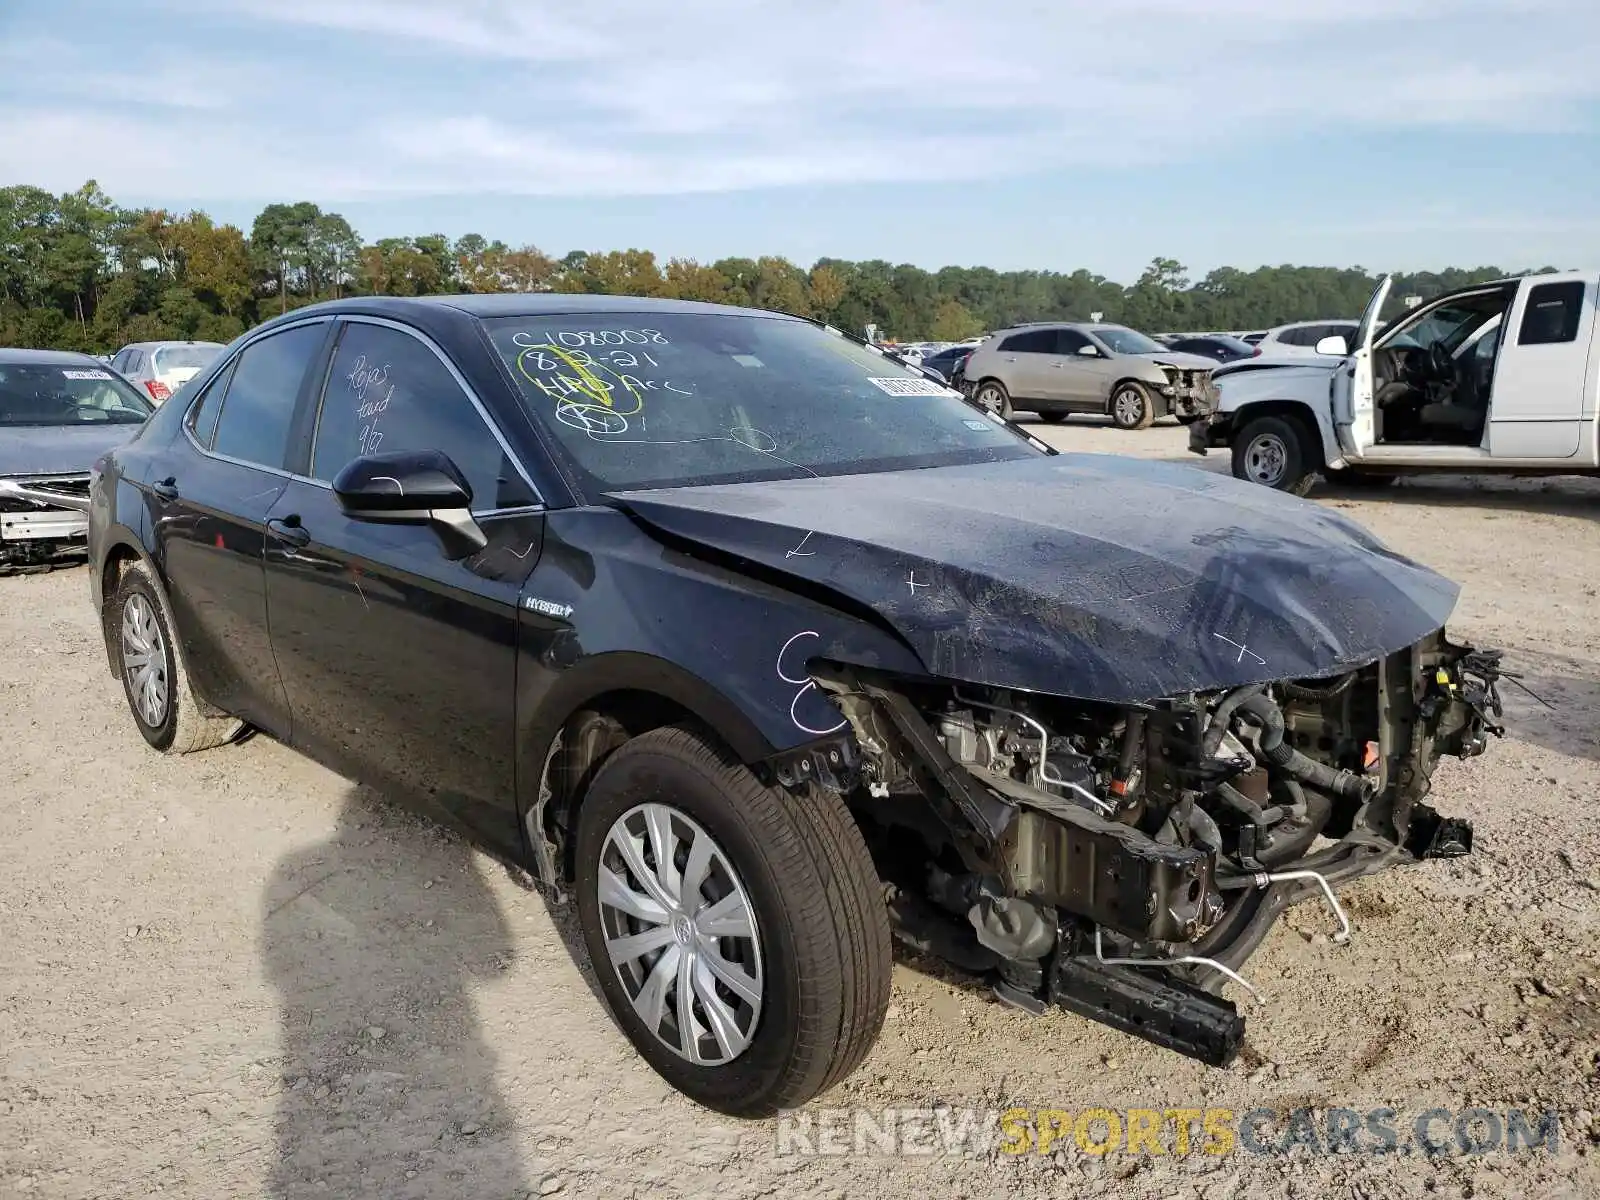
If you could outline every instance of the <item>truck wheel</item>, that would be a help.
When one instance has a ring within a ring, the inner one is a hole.
[[[205,707],[192,689],[179,643],[175,636],[163,587],[144,561],[133,561],[125,567],[107,607],[106,618],[112,624],[109,642],[113,668],[123,683],[128,704],[143,737],[154,748],[168,754],[185,754],[216,747],[236,738],[246,728],[243,722]]]
[[[1007,389],[997,380],[989,379],[982,382],[975,393],[974,400],[979,406],[1009,421],[1014,419],[1015,415]]]
[[[745,766],[688,728],[668,727],[644,734],[624,744],[603,764],[578,811],[575,868],[580,923],[606,1005],[637,1050],[666,1081],[696,1102],[725,1114],[755,1118],[796,1106],[843,1080],[865,1057],[881,1029],[889,993],[891,958],[889,927],[878,878],[859,830],[838,797],[819,788],[803,796],[764,786]]]
[[[1125,430],[1139,430],[1149,427],[1155,419],[1154,405],[1148,391],[1143,385],[1133,381],[1127,381],[1117,386],[1110,401],[1110,413],[1117,428]]]
[[[1302,431],[1297,423],[1279,416],[1266,416],[1250,422],[1234,437],[1232,444],[1232,473],[1236,477],[1299,496],[1308,494],[1315,478],[1315,471],[1311,466]]]

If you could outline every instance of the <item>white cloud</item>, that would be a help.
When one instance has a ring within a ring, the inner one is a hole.
[[[87,163],[112,192],[248,199],[294,193],[328,201],[413,193],[646,194],[881,180],[985,180],[1072,165],[1107,166],[1178,161],[1247,137],[1256,147],[1355,131],[1380,136],[1414,128],[1562,131],[1583,125],[1600,88],[1593,64],[1600,35],[1600,6],[1586,0],[1064,0],[921,0],[597,0],[556,8],[510,0],[232,0],[238,27],[219,35],[203,32],[218,6],[195,1],[191,13],[131,16],[141,40],[170,54],[144,79],[119,70],[62,73],[47,57],[14,48],[5,57],[12,99],[0,106],[0,157],[15,175],[56,189],[80,182]]]

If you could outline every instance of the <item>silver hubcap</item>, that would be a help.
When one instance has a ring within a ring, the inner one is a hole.
[[[750,1046],[760,1017],[764,980],[759,936],[752,907],[731,863],[705,830],[687,816],[666,804],[652,803],[633,808],[614,823],[605,837],[597,879],[600,921],[610,961],[639,1018],[664,1045],[693,1064],[715,1066],[730,1062]]]
[[[1286,472],[1288,453],[1286,445],[1280,436],[1271,433],[1259,435],[1249,443],[1244,456],[1247,475],[1252,481],[1269,486],[1277,486]]]
[[[979,394],[978,401],[981,406],[992,412],[999,414],[1002,410],[1001,394],[997,388],[990,386],[982,389]]]
[[[1137,424],[1141,418],[1143,409],[1143,399],[1139,394],[1131,389],[1126,389],[1118,393],[1115,402],[1115,414],[1120,423],[1130,425]]]
[[[135,594],[127,598],[122,611],[121,639],[124,670],[132,703],[140,716],[151,727],[161,726],[167,712],[169,685],[164,641],[151,604],[143,596]]]

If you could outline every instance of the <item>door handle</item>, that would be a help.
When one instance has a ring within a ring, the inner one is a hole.
[[[165,501],[175,500],[179,494],[175,477],[170,476],[153,484],[150,489],[156,496]]]
[[[309,531],[304,528],[298,515],[292,514],[284,518],[268,520],[266,527],[268,534],[278,541],[297,548],[306,546],[311,539]]]

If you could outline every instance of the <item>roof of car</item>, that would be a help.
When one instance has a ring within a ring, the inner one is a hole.
[[[88,364],[104,370],[106,363],[90,354],[79,352],[39,349],[0,347],[0,364],[71,365]]]
[[[715,315],[745,315],[785,319],[786,314],[759,309],[674,299],[578,293],[481,293],[416,297],[360,297],[325,302],[291,311],[288,318],[334,312],[389,311],[397,316],[450,308],[478,318],[510,317],[543,314],[633,312]]]
[[[168,339],[163,340],[129,343],[120,348],[117,353],[130,349],[143,349],[193,345],[197,346],[222,348],[224,344],[211,341],[199,340]]]

